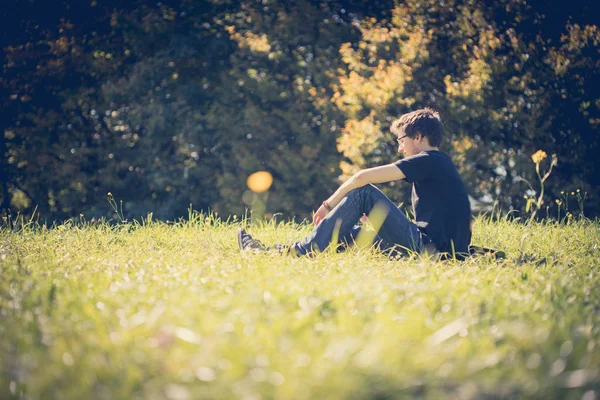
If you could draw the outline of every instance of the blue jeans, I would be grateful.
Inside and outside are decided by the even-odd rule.
[[[347,194],[342,200],[321,222],[306,238],[292,245],[292,249],[299,255],[322,251],[328,247],[337,228],[339,225],[338,238],[338,243],[346,243],[351,244],[356,238],[361,229],[355,226],[363,214],[369,214],[376,206],[384,212],[386,216],[375,238],[374,244],[383,251],[398,252],[405,254],[409,251],[422,252],[424,244],[424,237],[416,225],[408,220],[402,211],[397,208],[389,198],[373,185],[366,185]]]

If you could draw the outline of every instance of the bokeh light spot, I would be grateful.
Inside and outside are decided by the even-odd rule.
[[[252,191],[248,190],[247,190],[243,193],[242,197],[242,201],[247,205],[251,205],[253,204],[255,199],[255,195]]]
[[[269,172],[265,171],[259,171],[250,175],[247,180],[247,185],[249,189],[256,193],[261,193],[267,191],[271,186],[273,182],[273,177]]]

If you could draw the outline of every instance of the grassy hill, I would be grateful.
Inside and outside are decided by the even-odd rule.
[[[0,398],[59,399],[193,399],[197,398],[284,399],[485,398],[507,397],[592,399],[600,396],[600,280],[598,268],[600,255],[600,222],[585,220],[563,224],[476,220],[473,243],[504,250],[507,258],[476,257],[463,262],[436,262],[419,258],[392,260],[368,250],[321,254],[312,259],[270,254],[239,254],[234,231],[241,223],[227,223],[198,214],[191,221],[174,224],[148,222],[141,225],[70,223],[49,229],[29,226],[17,231],[0,229]],[[289,243],[307,233],[309,226],[289,224],[253,226],[248,230],[266,243]]]

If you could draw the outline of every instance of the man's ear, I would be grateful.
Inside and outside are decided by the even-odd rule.
[[[420,132],[415,138],[416,141],[421,144],[430,145],[428,137],[423,135]]]

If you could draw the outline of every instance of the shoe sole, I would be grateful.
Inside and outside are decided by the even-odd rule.
[[[240,251],[244,251],[242,240],[243,232],[244,232],[243,228],[239,228],[237,232],[238,246],[240,250]]]

